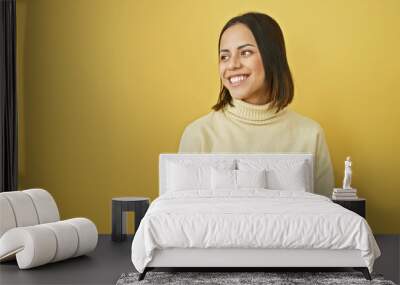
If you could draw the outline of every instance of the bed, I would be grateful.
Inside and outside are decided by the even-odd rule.
[[[365,278],[370,280],[374,261],[381,253],[372,234],[370,227],[364,218],[334,203],[328,198],[314,193],[314,160],[312,154],[299,154],[161,154],[159,161],[159,197],[154,200],[138,228],[132,243],[132,262],[140,274],[139,280],[143,279],[147,271],[155,268],[188,267],[227,267],[241,270],[245,268],[296,267],[351,267],[363,272]]]

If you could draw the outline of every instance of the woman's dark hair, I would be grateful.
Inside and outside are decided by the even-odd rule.
[[[218,45],[218,51],[219,53],[222,34],[230,27],[239,23],[246,25],[251,31],[255,39],[259,49],[264,67],[266,84],[269,92],[269,96],[268,101],[271,109],[277,108],[277,112],[286,107],[293,100],[294,88],[292,76],[288,64],[286,56],[286,52],[283,34],[277,22],[272,18],[266,14],[251,12],[245,14],[234,17],[227,22],[220,33]],[[227,104],[232,105],[232,98],[228,90],[220,81],[221,86],[218,101],[212,108],[217,111],[221,109]]]

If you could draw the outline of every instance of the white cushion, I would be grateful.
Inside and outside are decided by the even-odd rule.
[[[0,194],[7,199],[13,211],[15,218],[16,224],[18,227],[35,225],[39,223],[38,216],[34,205],[32,200],[29,195],[21,191],[13,191],[9,192],[4,192]]]
[[[58,208],[50,193],[42,189],[30,189],[23,191],[13,191],[0,193],[0,261],[12,260],[16,258],[20,269],[26,269],[88,253],[96,247],[98,236],[97,229],[93,222],[85,218],[77,218],[58,222],[59,216]]]
[[[51,229],[47,228],[42,225],[34,225],[36,226],[20,227],[14,228],[6,232],[0,239],[0,260],[6,259],[7,260],[11,257],[16,257],[18,265],[20,269],[26,269],[42,265],[51,262],[57,251],[57,240]]]
[[[91,251],[97,246],[98,236],[96,226],[89,220],[85,218],[76,218],[47,224],[41,224],[33,226],[13,228],[5,233],[0,239],[0,261],[7,260],[16,255],[17,262],[20,269],[26,269],[36,267],[44,264],[82,255]]]
[[[1,192],[0,195],[0,237],[7,231],[17,226],[13,210],[10,203],[7,198],[1,195]]]
[[[265,169],[261,169],[263,170],[236,170],[237,178],[237,187],[240,188],[267,188],[267,173]]]
[[[190,189],[205,189],[209,188],[209,176],[210,168],[206,167],[185,166],[173,163],[170,163],[168,170],[169,174],[168,181],[168,189],[174,191],[180,191]]]
[[[181,191],[189,189],[211,189],[211,168],[222,169],[234,169],[235,165],[235,160],[186,160],[182,159],[182,160],[169,161],[167,164],[167,187],[168,191]]]
[[[211,189],[215,190],[218,189],[235,189],[237,188],[236,177],[236,172],[235,170],[223,169],[218,169],[212,168],[211,171]]]
[[[57,206],[51,194],[45,190],[41,189],[29,189],[22,191],[13,191],[0,193],[0,218],[0,237],[8,230],[15,227],[28,226],[45,223],[59,221],[60,218]]]
[[[269,159],[238,159],[238,166],[239,170],[260,170],[265,169],[267,172],[267,189],[281,190],[304,191],[311,191],[310,171],[307,161],[301,160],[293,160],[279,159],[275,160]]]
[[[273,169],[268,171],[267,174],[268,188],[276,190],[284,190],[305,191],[308,189],[308,185],[307,176],[305,176],[305,165],[304,164],[298,165],[292,168],[283,170]]]
[[[33,202],[39,219],[38,223],[40,224],[54,222],[60,220],[59,212],[55,201],[49,192],[45,190],[41,189],[29,189],[22,192],[29,195]]]
[[[242,188],[266,188],[267,182],[266,172],[265,169],[259,170],[234,170],[216,169],[212,168],[211,173],[211,188],[214,190],[223,189],[227,189],[236,190]]]
[[[98,241],[98,234],[96,226],[93,222],[86,218],[74,218],[72,219],[64,220],[63,222],[67,223],[73,226],[78,234],[79,240],[78,247],[73,257],[79,256],[87,253],[95,249]]]
[[[50,262],[55,262],[69,258],[74,256],[77,251],[78,247],[79,239],[78,234],[74,227],[68,223],[64,221],[60,221],[58,222],[43,224],[44,227],[50,228],[52,232],[55,236],[57,241],[57,249],[55,255]]]

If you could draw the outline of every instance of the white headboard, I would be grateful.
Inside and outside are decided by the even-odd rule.
[[[314,159],[312,153],[253,153],[249,154],[243,153],[209,153],[205,154],[201,153],[193,154],[184,153],[180,154],[160,154],[159,159],[159,195],[160,195],[166,192],[167,178],[167,161],[188,160],[186,159],[195,160],[197,159],[202,160],[211,160],[209,161],[227,160],[234,159],[232,160],[243,159],[260,159],[283,160],[304,160],[308,164],[310,169],[308,178],[310,182],[310,189],[307,189],[307,193],[308,192],[314,193]]]

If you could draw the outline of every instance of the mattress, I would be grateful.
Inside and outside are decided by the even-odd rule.
[[[154,200],[139,227],[132,243],[132,261],[137,271],[142,272],[153,258],[156,250],[171,249],[304,249],[359,250],[368,269],[372,271],[374,260],[379,256],[380,252],[369,226],[364,218],[334,203],[326,197],[307,192],[258,189],[242,189],[238,191],[233,191],[229,189],[220,189],[216,191],[187,189],[183,191],[167,192]]]

